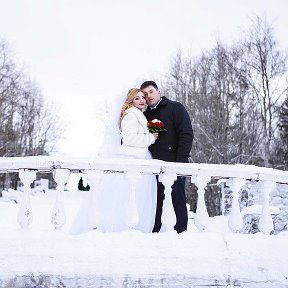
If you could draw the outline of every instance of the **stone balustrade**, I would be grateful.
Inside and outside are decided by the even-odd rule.
[[[259,223],[259,228],[262,233],[269,234],[273,229],[273,223],[269,208],[269,195],[275,189],[276,183],[288,184],[288,172],[274,169],[239,164],[233,165],[204,164],[196,163],[174,163],[157,160],[98,158],[91,159],[83,158],[59,158],[48,156],[35,156],[31,157],[18,157],[0,158],[0,172],[19,172],[19,177],[23,185],[24,191],[18,215],[18,223],[22,228],[26,228],[31,224],[32,218],[32,209],[30,203],[30,185],[36,178],[36,171],[47,172],[52,172],[57,186],[57,195],[51,217],[51,221],[56,229],[60,229],[65,224],[66,220],[64,205],[62,195],[71,172],[86,172],[90,187],[90,195],[93,207],[97,207],[96,198],[98,184],[104,173],[125,173],[126,178],[130,185],[130,197],[127,214],[127,225],[132,228],[137,224],[138,220],[135,199],[135,184],[141,175],[146,173],[159,175],[159,180],[165,185],[165,199],[163,206],[162,222],[165,226],[167,230],[172,230],[176,220],[172,204],[171,195],[171,187],[178,176],[183,176],[190,177],[192,182],[197,186],[198,200],[196,214],[194,220],[196,226],[200,231],[204,231],[209,225],[209,218],[204,199],[205,191],[205,187],[212,177],[216,177],[220,179],[218,182],[220,186],[224,182],[232,189],[232,207],[228,223],[230,229],[234,232],[239,232],[243,226],[243,221],[238,200],[241,189],[247,181],[257,181],[263,192],[263,201],[261,217]],[[89,219],[93,227],[97,227],[97,220],[99,217],[97,209],[89,211]]]

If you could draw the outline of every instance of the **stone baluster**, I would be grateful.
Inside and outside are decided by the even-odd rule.
[[[136,202],[136,186],[141,177],[141,173],[139,172],[127,172],[126,171],[125,176],[129,183],[130,188],[129,195],[129,200],[126,213],[126,221],[125,221],[128,227],[131,228],[135,227],[138,223],[139,221],[139,217]]]
[[[260,183],[259,182],[260,188],[263,192],[263,200],[262,211],[261,216],[259,222],[259,230],[264,234],[270,234],[273,230],[274,226],[273,225],[273,221],[269,208],[270,193],[276,188],[276,182],[272,181],[262,181]]]
[[[177,178],[177,174],[171,173],[164,173],[159,175],[159,180],[165,187],[164,194],[165,192],[165,197],[163,202],[162,215],[161,221],[163,226],[164,226],[166,231],[173,230],[174,230],[174,226],[176,223],[176,217],[175,212],[173,206],[171,194],[172,190],[172,186]]]
[[[66,222],[66,215],[64,207],[63,197],[63,193],[65,185],[66,184],[70,174],[70,170],[66,169],[54,169],[53,172],[54,179],[57,184],[57,195],[51,217],[51,221],[56,230],[60,230],[62,227]]]
[[[229,178],[226,183],[231,189],[232,191],[232,205],[230,214],[228,222],[228,225],[231,231],[235,233],[239,232],[242,229],[243,225],[243,219],[240,211],[239,198],[239,191],[240,193],[242,187],[245,185],[246,181],[244,178]]]
[[[199,172],[197,175],[191,177],[191,182],[194,182],[198,189],[197,192],[198,196],[197,203],[197,207],[196,214],[194,219],[194,223],[196,227],[197,227],[199,231],[203,231],[208,227],[209,223],[209,217],[205,201],[205,188],[207,184],[211,179],[211,176],[207,174]]]
[[[90,228],[94,229],[98,228],[99,222],[99,214],[98,197],[99,187],[104,174],[102,170],[88,170],[84,172],[87,174],[87,179],[90,187],[89,196],[88,218],[88,224]],[[105,191],[102,192],[105,193]]]
[[[28,227],[32,222],[32,209],[30,199],[30,195],[31,189],[30,185],[36,178],[36,170],[19,169],[19,177],[23,185],[24,192],[23,193],[21,204],[17,219],[19,224],[22,228],[28,228]]]

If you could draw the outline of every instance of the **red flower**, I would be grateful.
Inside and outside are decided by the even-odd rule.
[[[163,122],[157,119],[153,119],[153,120],[148,121],[147,125],[148,129],[151,133],[156,133],[164,131],[166,131],[165,126]]]

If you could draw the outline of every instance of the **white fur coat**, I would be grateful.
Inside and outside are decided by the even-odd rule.
[[[143,113],[136,107],[132,107],[126,110],[127,113],[122,120],[121,124],[122,144],[119,151],[119,154],[126,155],[137,158],[145,158],[148,150],[148,146],[149,146],[155,142],[155,138],[149,131],[147,127],[147,120]]]

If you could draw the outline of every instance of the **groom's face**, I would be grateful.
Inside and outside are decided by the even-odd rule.
[[[143,89],[144,94],[146,99],[147,104],[151,107],[154,107],[160,100],[160,91],[151,85]]]

